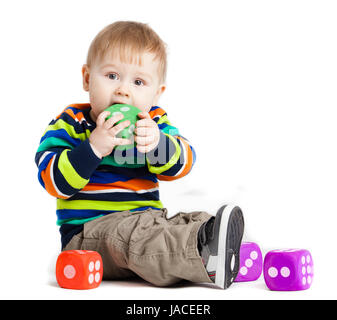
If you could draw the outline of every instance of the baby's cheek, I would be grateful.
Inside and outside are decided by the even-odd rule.
[[[93,111],[98,115],[108,107],[109,107],[109,101],[106,99],[101,95],[97,94],[97,92],[91,93],[91,91],[89,96],[90,100],[90,104]]]
[[[143,98],[143,96],[138,96],[134,97],[133,104],[134,106],[138,108],[143,112],[149,112],[152,106],[153,106],[152,101],[146,94]]]
[[[135,102],[134,106],[141,110],[143,112],[149,112],[149,111],[151,108],[152,107],[147,105],[136,103]]]

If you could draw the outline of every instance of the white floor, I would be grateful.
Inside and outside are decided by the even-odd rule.
[[[37,273],[30,279],[12,279],[4,278],[1,282],[1,292],[0,299],[65,299],[67,300],[72,299],[79,300],[83,299],[133,300],[196,300],[214,299],[219,300],[242,299],[252,300],[255,299],[271,300],[276,299],[296,300],[319,299],[336,299],[336,295],[331,287],[322,283],[322,279],[316,277],[315,281],[310,289],[304,291],[284,292],[271,291],[266,287],[262,275],[258,281],[241,283],[234,283],[231,287],[226,290],[219,289],[210,284],[195,284],[185,282],[175,286],[167,288],[158,288],[146,283],[142,279],[137,279],[130,281],[103,281],[98,288],[89,290],[75,290],[63,289],[58,286],[53,273],[41,275]]]
[[[26,228],[28,220],[18,227],[18,234],[11,246],[4,246],[2,250],[2,257],[0,265],[0,299],[111,299],[115,300],[160,299],[166,300],[177,299],[199,300],[206,299],[336,299],[336,278],[333,272],[337,263],[336,255],[334,254],[335,244],[333,231],[335,218],[331,219],[331,224],[327,223],[327,218],[307,219],[305,228],[297,229],[303,216],[316,217],[315,206],[311,208],[307,206],[297,213],[298,217],[291,215],[282,204],[278,204],[284,212],[284,220],[291,220],[292,224],[283,224],[281,220],[276,225],[271,218],[267,218],[271,213],[271,205],[273,201],[266,198],[264,205],[257,210],[256,196],[259,191],[255,190],[251,199],[246,195],[245,199],[233,196],[229,200],[241,203],[245,214],[245,231],[244,240],[256,241],[260,246],[264,256],[271,249],[295,247],[309,249],[313,257],[315,274],[313,283],[310,289],[304,291],[284,292],[269,291],[264,282],[263,275],[256,282],[236,283],[226,290],[221,290],[209,284],[196,284],[185,282],[169,288],[157,288],[141,280],[123,281],[105,281],[96,289],[79,291],[60,288],[57,284],[55,276],[55,265],[60,247],[58,230],[51,218],[52,213],[44,214],[53,202],[49,196],[41,196],[39,209],[36,213],[39,218],[39,225],[46,226],[37,233],[38,228]],[[186,178],[185,183],[182,179],[181,189],[164,183],[163,188],[168,195],[163,198],[175,198],[176,202],[168,201],[171,215],[185,206],[186,211],[192,211],[198,207],[203,208],[208,207],[210,213],[214,213],[221,203],[215,199],[221,196],[216,193],[212,197],[207,190],[199,191],[199,196],[192,188],[187,192],[184,188],[194,180]],[[11,239],[12,231],[4,228],[1,236],[7,239]],[[321,215],[328,210],[323,205]],[[46,240],[41,242],[41,236]]]

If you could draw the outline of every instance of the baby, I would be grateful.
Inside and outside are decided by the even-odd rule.
[[[41,184],[48,193],[57,198],[57,223],[60,227],[62,250],[80,249],[97,251],[101,254],[104,268],[103,279],[119,279],[138,276],[157,286],[168,286],[183,280],[214,283],[221,288],[228,288],[236,277],[239,267],[239,253],[244,227],[243,215],[240,207],[227,205],[221,207],[215,217],[205,212],[179,213],[169,219],[159,196],[159,180],[169,181],[181,178],[190,172],[195,161],[195,152],[187,139],[180,135],[179,130],[171,124],[165,111],[157,105],[160,97],[165,90],[166,63],[166,48],[159,36],[146,24],[128,21],[118,21],[104,28],[94,39],[89,49],[86,63],[82,69],[84,91],[88,91],[90,103],[69,105],[51,122],[42,136],[35,160],[38,167],[38,177]],[[130,145],[133,141],[115,136],[122,130],[130,125],[130,121],[122,121],[123,115],[115,115],[106,120],[111,113],[104,109],[114,104],[129,104],[140,109],[134,132],[135,148],[121,151],[116,146]]]

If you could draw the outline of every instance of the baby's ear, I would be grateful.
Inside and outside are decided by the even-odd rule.
[[[154,103],[155,105],[158,104],[159,99],[161,95],[162,95],[166,88],[165,84],[162,84],[158,87],[157,92],[155,98],[155,103]]]
[[[158,90],[158,91],[160,94],[161,95],[166,89],[166,85],[165,84],[161,84]]]
[[[85,91],[89,91],[89,78],[90,74],[89,72],[89,68],[85,63],[82,67],[82,72],[83,84],[83,88]]]

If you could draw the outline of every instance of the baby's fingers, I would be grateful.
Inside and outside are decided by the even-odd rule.
[[[133,143],[132,141],[128,139],[118,138],[114,138],[114,144],[117,145],[128,145]]]
[[[150,145],[140,146],[142,145],[137,145],[136,147],[139,152],[143,153],[147,153],[151,151],[156,147],[156,143],[154,143]]]
[[[140,136],[136,136],[135,139],[135,140],[138,146],[139,145],[143,146],[151,144],[155,141],[155,137],[154,135],[150,135],[148,136],[143,136],[145,137]]]
[[[110,113],[109,111],[104,111],[100,113],[97,118],[96,122],[96,126],[98,127],[103,126],[104,123],[106,118],[107,117],[111,114]]]
[[[111,117],[107,120],[104,122],[104,126],[107,130],[113,127],[116,123],[124,118],[124,115],[120,113],[120,114],[115,115]]]
[[[153,135],[154,133],[154,128],[150,127],[136,127],[134,131],[134,132],[137,136],[141,136],[145,137],[143,136]]]
[[[109,130],[109,134],[113,136],[115,136],[122,130],[130,125],[130,121],[129,120],[125,120],[127,121],[124,121],[115,126],[110,129]]]

